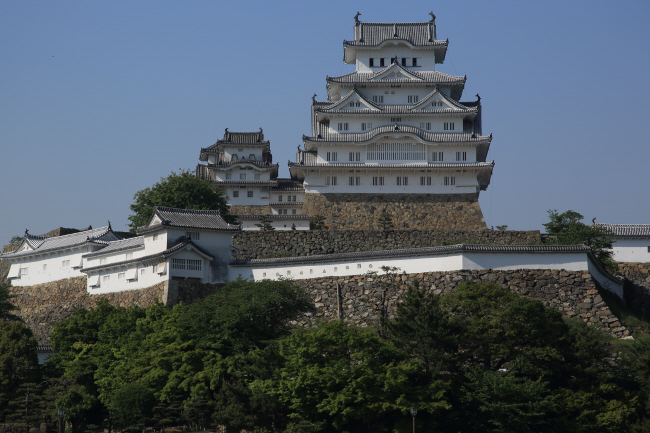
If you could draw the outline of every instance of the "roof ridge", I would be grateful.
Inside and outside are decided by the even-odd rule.
[[[156,208],[154,209],[170,212],[187,213],[196,214],[200,214],[215,213],[219,215],[221,215],[219,210],[201,210],[189,209],[177,208],[161,206],[156,206]]]

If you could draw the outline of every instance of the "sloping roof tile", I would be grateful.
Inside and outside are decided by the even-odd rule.
[[[108,246],[98,251],[90,253],[83,255],[87,258],[94,257],[126,250],[136,249],[139,248],[144,247],[144,236],[137,236],[131,238],[114,241],[109,242]]]
[[[434,143],[447,142],[461,143],[470,142],[491,142],[492,136],[480,136],[475,134],[465,133],[440,133],[428,132],[413,126],[398,124],[394,125],[381,126],[366,132],[356,133],[332,133],[317,137],[312,137],[303,135],[303,141],[308,142],[343,143],[367,142],[383,134],[396,133],[406,133],[414,135],[428,142]]]
[[[110,226],[100,227],[100,228],[82,231],[66,235],[53,237],[35,236],[26,233],[24,240],[33,250],[6,253],[0,254],[0,257],[8,258],[31,255],[35,254],[78,246],[89,243],[108,245],[107,239],[119,239],[119,237],[113,233]]]
[[[219,211],[213,210],[192,210],[157,206],[154,211],[154,214],[148,225],[137,229],[138,234],[148,233],[165,227],[188,228],[223,231],[236,231],[240,230],[239,226],[227,224],[221,216]],[[155,215],[163,222],[151,224]]]
[[[597,223],[594,225],[604,229],[611,233],[613,237],[631,238],[640,237],[650,237],[650,224],[617,224]]]

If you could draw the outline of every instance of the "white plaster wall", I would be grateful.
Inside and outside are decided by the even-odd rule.
[[[431,123],[431,130],[422,129],[428,132],[451,133],[462,133],[464,115],[460,114],[458,115],[432,116],[412,116],[401,114],[397,114],[393,116],[375,116],[377,117],[367,116],[361,117],[354,115],[341,115],[333,116],[330,120],[329,133],[334,134],[354,133],[367,132],[362,130],[362,123],[372,123],[372,129],[382,126],[392,126],[396,124],[420,128],[420,123]],[[348,131],[339,131],[338,127],[338,123],[348,123]],[[444,130],[444,123],[449,123],[454,122],[454,130]],[[383,105],[400,103],[396,102],[387,101],[385,96]],[[402,119],[398,122],[391,119],[396,118]],[[372,99],[372,95],[368,98]]]
[[[458,162],[465,163],[476,162],[476,154],[477,144],[457,144],[449,145],[425,144],[425,154],[423,159],[411,160],[368,160],[368,145],[365,144],[349,145],[320,145],[317,149],[317,163],[321,164],[338,163],[362,163],[375,164],[380,166],[383,164],[403,164],[433,162]],[[396,139],[388,138],[379,140],[375,143],[418,143],[414,140]],[[327,161],[327,152],[337,152],[337,161]],[[356,153],[360,152],[360,161],[350,161],[350,152],[355,153],[354,157],[356,160]],[[456,152],[466,152],[467,160],[457,159]],[[439,152],[443,152],[443,161],[438,160]],[[436,152],[436,161],[433,160],[433,152]]]
[[[397,56],[401,65],[401,58],[406,57],[410,58],[414,57],[418,57],[418,66],[412,68],[410,60],[407,64],[406,69],[418,71],[431,71],[435,70],[435,57],[434,50],[429,50],[413,49],[402,44],[400,45],[390,44],[390,43],[379,49],[356,49],[356,70],[359,72],[376,72],[390,65],[391,61],[390,59]],[[369,67],[369,57],[377,59],[382,57],[385,58],[385,67],[379,67],[379,61],[375,60],[375,67]]]
[[[433,91],[435,87],[428,87],[422,86],[421,89],[417,87],[390,87],[391,83],[391,79],[387,79],[383,80],[376,80],[383,85],[375,87],[375,86],[362,89],[361,93],[365,96],[372,100],[372,94],[385,95],[384,103],[399,104],[408,104],[408,95],[418,94],[420,96],[420,100]],[[341,97],[347,95],[353,88],[350,84],[350,86],[342,84],[340,88]],[[438,88],[439,92],[447,96],[451,96],[451,86],[439,86]],[[388,94],[384,93],[388,90]],[[396,102],[388,102],[390,101],[398,101]]]
[[[241,273],[241,277],[257,281],[265,279],[277,280],[283,278],[289,278],[294,280],[335,276],[345,276],[362,275],[372,271],[383,275],[382,266],[395,267],[399,268],[398,272],[413,273],[458,270],[462,269],[462,254],[452,254],[445,256],[390,258],[382,258],[359,260],[343,260],[334,262],[301,264],[282,266],[256,267],[231,267],[231,278],[236,279]]]
[[[291,196],[291,202],[300,202],[304,201],[304,191],[275,191],[271,192],[271,197],[270,202],[289,202],[288,196]],[[295,196],[295,200],[293,199]]]
[[[421,194],[425,193],[446,194],[475,193],[478,187],[478,181],[474,172],[469,170],[459,171],[453,169],[445,170],[381,169],[373,167],[352,170],[342,168],[332,169],[324,168],[305,172],[305,189],[307,193],[379,193],[402,194]],[[456,185],[444,185],[444,176],[456,178]],[[384,176],[384,186],[373,185],[373,177],[380,177]],[[431,177],[432,185],[420,185],[420,177]],[[402,177],[408,177],[408,185],[397,185],[397,176]],[[327,176],[337,176],[337,185],[327,185]],[[348,184],[351,176],[360,178],[360,185],[352,185]]]
[[[253,186],[248,185],[245,189],[238,186],[225,188],[228,199],[228,205],[245,206],[260,206],[269,204],[269,187]],[[239,197],[234,197],[233,191],[239,191]],[[253,197],[248,197],[248,191],[253,191]]]
[[[258,147],[243,147],[239,148],[235,147],[223,147],[224,155],[224,160],[227,162],[232,160],[232,155],[235,154],[237,155],[239,160],[244,159],[248,159],[251,154],[255,155],[255,160],[262,161],[262,146]]]
[[[534,269],[563,269],[569,271],[575,271],[588,270],[587,257],[586,253],[479,253],[465,252],[463,260],[463,269],[474,270],[492,269],[499,270]]]
[[[168,262],[165,271],[162,275],[157,272],[157,267],[134,264],[117,268],[104,270],[97,273],[88,274],[88,277],[99,274],[99,286],[87,287],[88,294],[101,294],[142,289],[160,283],[169,279],[169,264]],[[118,279],[118,274],[135,268],[137,269],[137,280]],[[109,276],[109,282],[103,281],[103,276]]]
[[[596,281],[598,281],[599,285],[605,289],[615,294],[620,298],[623,299],[624,294],[623,291],[623,283],[619,281],[614,281],[603,274],[593,262],[590,259],[588,263],[588,268],[589,272]]]
[[[650,262],[650,239],[616,239],[613,245],[613,259],[619,262],[631,262],[646,263]]]
[[[13,259],[12,268],[28,268],[27,275],[20,275],[22,277],[10,280],[13,286],[26,286],[45,283],[70,278],[80,277],[86,275],[81,272],[82,255],[91,251],[92,247],[85,247],[72,250],[60,251],[45,255],[37,255],[21,259],[17,261]],[[70,265],[63,266],[63,260],[70,260]],[[43,270],[44,265],[47,267]]]
[[[217,181],[266,181],[270,180],[270,170],[266,168],[261,168],[250,165],[246,166],[238,166],[215,169],[215,177]],[[240,174],[245,174],[246,178],[242,180]],[[255,175],[259,175],[259,179],[256,179]],[[229,173],[230,178],[227,177]]]
[[[310,228],[309,220],[283,220],[279,221],[273,221],[271,224],[276,230],[281,231],[291,230],[292,223],[296,225],[296,230],[309,230]],[[261,229],[254,224],[260,224],[260,220],[250,220],[242,220],[242,230],[247,231],[256,231]]]

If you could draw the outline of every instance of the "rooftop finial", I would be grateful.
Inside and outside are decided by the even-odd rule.
[[[315,92],[312,97],[312,104],[315,104],[316,100],[316,98],[317,94]]]
[[[111,225],[111,223],[109,219],[108,222],[108,229],[111,230],[112,230]]]
[[[28,229],[25,229],[25,235],[26,237],[29,233],[28,234]]]
[[[228,128],[225,128],[225,134],[229,133],[228,132]]]
[[[354,17],[356,25],[357,24],[361,23],[360,22],[359,18],[357,18],[361,15],[358,11]]]
[[[263,131],[262,127],[259,128],[261,134]]]
[[[595,225],[596,221],[596,217],[595,216],[592,220],[592,225]]]
[[[429,15],[431,16],[430,22],[435,22],[436,16],[432,11],[430,13],[429,11]]]
[[[477,99],[477,103],[478,101],[480,104],[481,99],[480,95],[477,93],[476,95]]]

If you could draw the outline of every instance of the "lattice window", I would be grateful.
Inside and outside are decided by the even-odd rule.
[[[425,146],[421,143],[375,143],[367,146],[367,155],[365,159],[375,161],[406,160],[422,160],[426,159]]]

